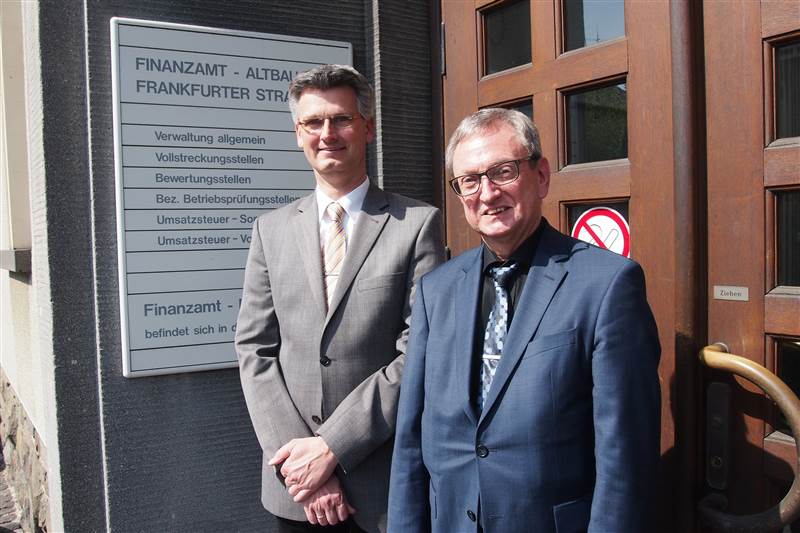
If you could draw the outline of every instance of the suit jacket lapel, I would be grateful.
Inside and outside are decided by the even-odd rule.
[[[344,295],[352,284],[389,217],[387,209],[389,204],[385,193],[376,186],[371,184],[365,197],[352,237],[348,242],[348,246],[328,313],[328,320],[340,303]]]
[[[321,249],[318,218],[319,218],[316,202],[316,195],[312,193],[301,201],[297,206],[296,223],[291,225],[296,233],[296,241],[300,248],[300,255],[310,286],[312,297],[324,312],[326,301],[324,292]]]
[[[452,301],[455,308],[454,313],[455,320],[454,324],[455,338],[454,354],[456,359],[455,366],[457,381],[457,389],[454,396],[460,401],[467,416],[473,424],[477,424],[477,419],[475,409],[471,402],[471,395],[472,381],[477,378],[472,375],[473,361],[473,347],[477,317],[480,288],[483,246],[479,246],[475,251],[467,252],[473,254],[473,258],[466,258],[461,275],[454,286],[458,294],[464,294],[463,299],[454,294]]]
[[[483,409],[479,423],[483,421],[485,416],[490,410],[514,372],[521,357],[537,330],[544,314],[567,272],[563,259],[567,256],[558,246],[554,238],[558,236],[556,231],[548,227],[543,233],[524,287],[517,304],[503,350],[502,357],[499,364]]]

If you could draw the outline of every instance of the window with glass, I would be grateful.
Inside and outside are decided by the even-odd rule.
[[[796,339],[777,339],[776,344],[778,372],[778,377],[788,385],[796,394],[800,395],[800,340]],[[788,423],[781,412],[775,428],[786,433],[791,433]]]
[[[776,192],[776,201],[777,285],[788,286],[800,286],[800,189]]]
[[[514,2],[509,2],[483,12],[485,71],[486,75],[492,74],[531,62],[531,41],[530,0],[523,0]]]
[[[563,17],[564,51],[569,51],[584,47],[593,45],[625,35],[624,24],[624,0],[563,0]]]
[[[800,41],[791,44],[780,46],[775,49],[775,104],[776,126],[776,138],[782,138],[800,136]]]
[[[617,83],[612,85],[597,87],[567,94],[565,99],[567,130],[567,164],[575,164],[624,158],[628,155],[627,109],[626,83]]]
[[[516,110],[528,116],[533,121],[533,107],[532,100],[528,99],[505,106],[503,106],[508,108]]]

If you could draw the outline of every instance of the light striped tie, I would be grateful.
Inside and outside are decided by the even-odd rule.
[[[346,243],[343,219],[345,211],[340,204],[333,202],[326,207],[326,213],[333,223],[329,228],[328,234],[324,248],[324,277],[327,301],[328,305],[330,305],[341,268],[342,263],[346,250]]]

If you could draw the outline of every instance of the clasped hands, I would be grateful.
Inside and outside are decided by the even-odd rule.
[[[345,520],[356,511],[348,502],[337,477],[333,473],[338,461],[321,436],[293,439],[280,448],[267,463],[272,466],[280,465],[280,472],[283,477],[288,492],[296,502],[303,504],[306,515],[311,524],[334,525]]]

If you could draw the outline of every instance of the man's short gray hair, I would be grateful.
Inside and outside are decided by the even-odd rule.
[[[289,105],[293,121],[297,123],[297,104],[303,92],[308,89],[325,90],[344,86],[351,87],[356,94],[358,110],[362,117],[369,120],[374,117],[374,92],[367,79],[355,69],[346,65],[329,64],[319,66],[299,74],[295,76],[289,87]]]
[[[502,124],[510,125],[517,133],[520,143],[528,150],[528,156],[537,159],[542,156],[540,137],[536,127],[528,116],[516,110],[501,108],[487,108],[478,111],[464,118],[451,136],[445,153],[446,172],[448,177],[453,177],[453,157],[458,144],[468,137],[479,132],[491,130]]]

